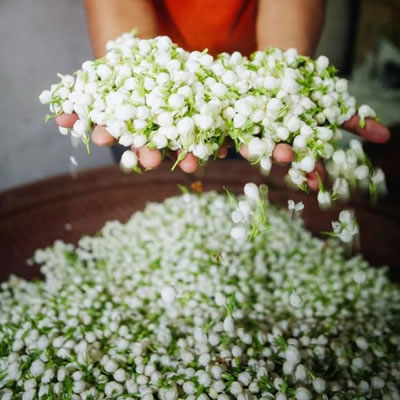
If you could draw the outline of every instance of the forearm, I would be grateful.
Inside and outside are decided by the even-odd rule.
[[[85,4],[88,22],[90,39],[94,54],[96,58],[104,56],[106,42],[116,38],[124,32],[128,32],[136,28],[140,37],[153,37],[157,35],[157,23],[152,0],[85,0]]]
[[[277,47],[282,49],[297,48],[300,54],[313,56],[316,48],[323,28],[325,9],[325,0],[259,0],[257,22],[256,30],[257,34],[257,45],[259,50],[263,50],[269,47]]]

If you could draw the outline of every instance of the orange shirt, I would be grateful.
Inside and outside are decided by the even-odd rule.
[[[189,51],[208,49],[210,54],[215,55],[224,51],[229,52],[238,51],[247,55],[256,50],[256,44],[255,25],[257,9],[257,0],[155,0],[161,34],[168,35],[177,44]]]

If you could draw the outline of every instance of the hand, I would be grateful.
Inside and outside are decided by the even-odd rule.
[[[351,119],[343,124],[342,128],[362,137],[369,141],[377,143],[386,143],[390,138],[390,132],[388,128],[372,119],[367,119],[365,128],[361,128],[359,124],[359,117],[355,114]],[[145,147],[131,149],[136,152],[138,156],[140,164],[147,169],[157,168],[161,163],[162,159],[161,152],[156,149],[149,149]],[[285,143],[280,143],[275,146],[272,156],[273,161],[279,165],[286,165],[290,163],[294,160],[294,154],[291,146]],[[93,143],[99,146],[110,146],[118,142],[115,138],[109,134],[104,126],[96,126],[93,131],[91,137]],[[325,173],[322,162],[318,161],[313,172],[307,173],[307,183],[311,190],[318,191],[318,180],[317,173],[323,181],[325,177]],[[196,158],[192,153],[188,153],[184,159],[179,164],[180,168],[187,173],[192,173],[196,171],[198,167],[198,162]],[[72,114],[62,114],[55,119],[58,126],[67,128],[71,128],[79,117],[74,113]],[[225,158],[227,154],[227,146],[222,146],[218,153],[218,158]],[[248,158],[247,146],[243,145],[239,151],[244,158]]]

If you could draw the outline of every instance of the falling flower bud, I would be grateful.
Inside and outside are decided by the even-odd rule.
[[[122,167],[129,170],[130,169],[134,168],[137,165],[138,159],[135,153],[129,150],[126,150],[122,155],[121,160],[120,162]]]
[[[244,187],[244,193],[246,196],[248,198],[253,201],[255,201],[259,200],[260,196],[259,190],[257,185],[253,183],[247,183]]]
[[[378,185],[385,182],[385,176],[383,170],[379,168],[377,168],[374,172],[371,178],[372,182]]]
[[[269,173],[271,169],[272,165],[272,162],[270,157],[262,157],[260,161],[260,166],[263,173]]]
[[[358,180],[362,180],[367,178],[369,173],[369,168],[365,165],[361,165],[354,170],[354,175]]]
[[[76,158],[74,156],[70,156],[70,160],[71,164],[77,167],[78,165]]]
[[[87,125],[82,120],[78,119],[74,124],[72,128],[71,134],[74,136],[79,137],[83,136],[86,132],[87,128]]]
[[[68,135],[70,133],[70,129],[69,128],[59,127],[58,126],[58,131],[59,129],[60,134],[64,135]]]
[[[326,191],[320,190],[318,193],[317,198],[319,205],[322,209],[327,208],[331,206],[331,197],[330,193]]]
[[[295,185],[299,185],[303,184],[306,180],[304,173],[303,173],[299,170],[294,168],[290,168],[288,172],[290,178]]]
[[[292,211],[298,212],[303,210],[304,208],[304,204],[301,202],[296,203],[292,200],[288,200],[288,208],[291,212]]]

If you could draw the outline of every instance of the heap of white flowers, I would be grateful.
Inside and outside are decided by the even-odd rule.
[[[238,241],[230,236],[234,224],[230,215],[237,210],[227,197],[214,193],[186,194],[158,204],[149,204],[143,212],[136,212],[127,223],[108,222],[97,236],[82,238],[76,247],[58,241],[51,247],[36,252],[34,259],[41,264],[45,281],[30,282],[14,277],[1,285],[0,300],[0,400],[71,399],[219,400],[284,399],[400,399],[400,290],[388,280],[385,270],[372,268],[359,256],[347,260],[335,239],[328,244],[308,234],[299,218],[293,219],[289,211],[267,206],[268,231],[261,229],[252,241]],[[246,188],[247,199],[256,196],[254,185]]]
[[[124,146],[136,148],[145,146],[162,150],[181,150],[177,163],[191,151],[202,163],[215,155],[228,136],[235,142],[238,151],[241,145],[247,145],[250,161],[259,164],[266,173],[271,169],[271,156],[276,144],[282,142],[292,144],[296,159],[291,165],[288,175],[294,184],[305,190],[306,174],[312,171],[318,159],[329,160],[331,165],[328,171],[334,179],[333,190],[327,193],[321,185],[321,201],[325,204],[338,197],[346,197],[349,188],[361,183],[375,193],[377,185],[383,182],[382,171],[373,169],[361,149],[340,150],[337,143],[341,136],[338,127],[356,113],[356,100],[348,93],[346,80],[335,77],[336,71],[325,56],[321,56],[315,61],[308,57],[300,56],[294,48],[283,52],[275,48],[256,52],[248,58],[237,52],[230,54],[224,53],[215,58],[205,52],[188,52],[172,43],[168,36],[151,39],[140,39],[131,34],[125,34],[108,44],[106,57],[92,61],[86,61],[74,75],[59,75],[61,80],[39,96],[41,103],[50,105],[51,117],[75,112],[79,117],[72,129],[60,128],[60,133],[81,137],[89,145],[88,132],[96,125],[102,125]],[[138,160],[134,151],[127,149],[120,162],[125,169],[138,169]],[[364,126],[366,117],[375,118],[375,113],[367,104],[359,107],[360,125]]]

